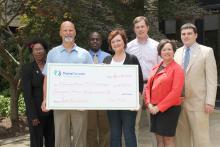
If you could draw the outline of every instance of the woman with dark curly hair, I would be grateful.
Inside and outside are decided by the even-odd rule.
[[[34,39],[36,40],[32,41],[28,47],[31,54],[32,54],[34,61],[30,63],[24,65],[22,69],[22,80],[23,92],[26,108],[26,112],[28,120],[30,136],[30,146],[33,147],[43,147],[43,144],[45,144],[45,147],[54,147],[54,126],[53,113],[52,111],[46,112],[47,113],[41,111],[41,104],[43,100],[43,81],[44,77],[42,73],[46,60],[47,49],[48,49],[47,45],[45,41],[40,39]]]

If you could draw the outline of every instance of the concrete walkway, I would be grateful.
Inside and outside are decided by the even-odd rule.
[[[144,112],[142,116],[143,116],[141,121],[140,130],[140,134],[138,140],[139,140],[139,144],[138,147],[153,147],[153,143],[155,140],[155,139],[152,134],[151,132],[150,134],[148,127],[147,129],[148,124],[146,114],[146,112]],[[220,145],[220,110],[216,110],[210,117],[210,130],[212,146],[210,147],[219,147]],[[0,146],[3,147],[30,147],[29,139],[29,135],[25,135],[23,136],[12,138],[1,140],[0,141]]]

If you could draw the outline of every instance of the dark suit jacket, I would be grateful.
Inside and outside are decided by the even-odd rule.
[[[47,114],[47,113],[42,112],[41,108],[41,104],[43,99],[43,81],[44,77],[36,62],[32,62],[23,66],[22,71],[22,84],[23,92],[26,108],[27,115],[30,121],[31,120],[38,118],[38,120],[40,116]]]
[[[124,63],[122,64],[134,65],[138,65],[139,79],[139,92],[142,93],[143,89],[143,76],[140,64],[136,56],[134,55],[133,55],[126,53],[126,57]],[[108,64],[110,64],[112,60],[112,56],[107,56],[103,61],[103,63]]]

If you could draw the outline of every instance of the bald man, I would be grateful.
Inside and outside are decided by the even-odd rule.
[[[54,110],[55,135],[55,147],[86,147],[86,143],[87,123],[87,111],[69,110]],[[47,111],[46,108],[46,91],[47,67],[48,63],[71,63],[90,64],[94,63],[88,51],[76,45],[75,40],[76,32],[75,27],[73,23],[69,21],[66,21],[61,24],[60,31],[60,36],[62,39],[62,44],[56,47],[49,51],[47,58],[46,65],[43,71],[44,76],[45,74],[44,85],[44,99],[41,106],[43,111]],[[71,140],[71,136],[73,136],[73,143]]]

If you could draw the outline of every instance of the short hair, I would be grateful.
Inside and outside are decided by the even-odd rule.
[[[99,32],[95,31],[93,31],[89,33],[89,39],[87,40],[91,40],[90,39],[94,33],[98,34],[102,42],[102,36]]]
[[[149,27],[149,22],[147,18],[144,16],[140,16],[136,17],[133,21],[133,26],[137,23],[138,23],[143,20],[144,20],[144,21],[147,27],[148,25]]]
[[[120,35],[121,36],[125,46],[123,47],[126,48],[127,46],[127,38],[125,30],[120,28],[117,28],[113,30],[109,33],[108,38],[108,40],[109,48],[112,49],[111,42],[111,41],[115,36]]]
[[[30,43],[29,42],[27,46],[30,53],[34,52],[33,51],[33,46],[38,43],[42,45],[46,53],[48,52],[48,45],[46,41],[40,38],[34,38]]]
[[[161,56],[161,51],[165,45],[165,44],[170,43],[172,47],[174,52],[176,51],[176,44],[174,40],[164,39],[162,39],[159,43],[157,48],[158,52],[158,55]]]
[[[93,31],[89,33],[89,40],[94,33],[95,33],[99,35],[102,41],[102,35],[97,31]]]
[[[190,23],[185,23],[187,24],[183,24],[180,29],[180,31],[184,30],[185,29],[193,29],[194,33],[197,33],[197,28],[194,24]]]

